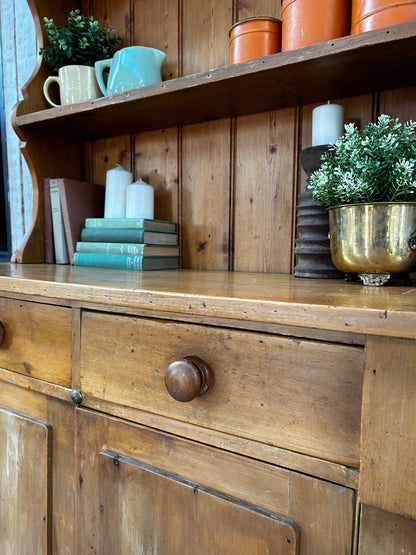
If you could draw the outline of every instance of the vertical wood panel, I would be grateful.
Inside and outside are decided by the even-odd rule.
[[[416,351],[416,341],[404,340],[381,337],[368,337],[366,347],[366,358],[364,375],[361,444],[360,492],[362,502],[378,507],[384,510],[416,518],[416,395],[416,375],[415,371]]]
[[[209,123],[183,127],[183,173],[181,214],[183,257],[184,268],[209,269],[228,269],[228,255],[230,247],[229,230],[229,208],[230,198],[229,194],[230,172],[230,123],[228,119]]]
[[[183,71],[185,75],[226,65],[229,61],[228,33],[232,23],[232,0],[206,0],[202,2],[195,2],[195,0],[183,0]]]
[[[395,118],[397,117],[404,123],[411,119],[416,121],[416,87],[409,87],[407,88],[396,89],[380,93],[379,108],[379,114],[385,113],[390,115]]]
[[[154,187],[155,192],[154,207],[156,219],[178,221],[178,205],[179,185],[178,162],[178,128],[171,128],[159,131],[137,134],[135,138],[135,180],[141,178]]]
[[[162,76],[163,80],[171,79],[178,76],[179,60],[179,21],[178,0],[146,0],[138,1],[136,0],[134,6],[134,15],[133,44],[146,46],[159,49],[163,51],[167,54],[167,58],[162,68]]]
[[[248,17],[261,16],[273,17],[281,19],[282,8],[281,7],[281,2],[274,0],[246,0],[243,2],[236,0],[236,20],[240,20]]]
[[[172,128],[136,134],[134,138],[134,169],[135,179],[142,178],[155,188],[155,217],[159,219],[178,221],[179,171],[178,128]],[[179,13],[177,0],[146,0],[139,2],[135,1],[134,16],[134,44],[152,47],[166,52],[167,58],[162,68],[162,76],[164,80],[178,77],[180,64],[179,55]]]
[[[118,164],[122,165],[126,169],[131,171],[132,167],[131,158],[131,140],[130,136],[125,135],[120,137],[114,137],[86,143],[85,152],[85,179],[98,183],[105,184],[106,180],[106,171],[113,168]],[[92,14],[95,19],[99,21],[100,25],[111,26],[122,39],[121,43],[118,43],[119,48],[131,45],[131,23],[130,0],[118,0],[117,5],[117,10],[111,9],[112,2],[109,0],[83,0],[82,5],[83,13],[88,14]]]
[[[291,271],[292,256],[293,218],[292,210],[294,189],[293,174],[294,156],[296,141],[296,108],[277,111],[239,118],[237,122],[236,139],[235,202],[235,248],[234,269],[239,270],[287,273]]]
[[[230,148],[231,140],[230,119],[184,127],[182,138],[182,195],[181,216],[183,255],[183,267],[203,269],[227,269],[230,245],[229,232],[230,176]],[[183,71],[185,75],[228,64],[229,55],[228,40],[228,32],[232,22],[233,1],[210,0],[202,3],[189,0],[183,0]]]

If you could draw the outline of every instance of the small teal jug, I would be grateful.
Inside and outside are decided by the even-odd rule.
[[[161,67],[166,58],[166,53],[153,48],[142,46],[130,46],[122,49],[116,52],[113,58],[95,62],[95,71],[98,83],[102,92],[105,96],[112,94],[126,91],[152,84],[157,83],[162,81],[161,72]],[[103,72],[107,69],[109,69],[107,84],[104,83]]]

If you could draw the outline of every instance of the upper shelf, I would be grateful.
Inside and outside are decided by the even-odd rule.
[[[78,104],[43,110],[35,113],[19,115],[19,106],[16,113],[16,125],[23,131],[33,129],[44,132],[63,133],[88,139],[170,127],[254,113],[370,93],[376,91],[416,85],[415,63],[416,53],[416,20],[305,47],[174,79],[153,85]]]

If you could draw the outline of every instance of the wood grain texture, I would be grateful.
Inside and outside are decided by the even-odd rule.
[[[381,555],[416,555],[416,521],[411,519],[383,511],[375,507],[368,505],[362,505],[361,510],[361,516],[358,555],[374,554]]]
[[[415,290],[412,286],[390,286],[386,288],[373,288],[339,280],[311,280],[280,274],[182,270],[157,272],[137,272],[117,270],[96,271],[90,268],[40,264],[27,265],[2,263],[0,267],[0,288],[7,294],[35,295],[40,299],[55,299],[55,302],[88,303],[101,303],[103,308],[114,310],[129,309],[135,313],[142,309],[159,311],[158,316],[168,318],[175,312],[175,319],[182,315],[196,317],[203,323],[205,318],[222,318],[226,321],[252,322],[299,327],[299,334],[304,329],[326,330],[416,339],[416,309],[414,300]]]
[[[0,549],[2,553],[18,553],[23,555],[35,553],[49,553],[51,548],[51,481],[52,475],[51,462],[52,430],[47,423],[4,408],[0,406],[0,443],[2,447],[0,457],[0,496],[2,501],[0,505]]]
[[[149,465],[161,470],[166,475],[172,475],[254,505],[293,520],[300,529],[300,555],[331,555],[335,553],[350,553],[351,547],[354,491],[294,473],[244,457],[230,454],[198,444],[113,419],[100,416],[84,409],[78,409],[76,413],[79,432],[77,443],[78,460],[86,461],[77,467],[82,479],[79,487],[77,533],[79,545],[104,545],[106,534],[104,527],[96,525],[105,515],[106,508],[100,509],[100,494],[107,499],[112,489],[128,492],[129,483],[134,488],[137,484],[133,475],[130,481],[117,472],[120,468],[111,468],[116,473],[109,491],[100,486],[100,468],[103,450],[109,451],[131,459],[142,465]],[[135,524],[125,512],[124,525],[129,532],[133,532]],[[343,534],[335,534],[332,542],[328,542],[328,530],[342,530]],[[302,500],[309,502],[309,511],[302,507]],[[254,540],[255,532],[247,541]],[[253,553],[249,550],[241,553]]]
[[[234,194],[234,269],[240,271],[252,271],[290,273],[292,265],[293,219],[292,211],[294,186],[293,175],[293,167],[296,162],[296,110],[288,109],[240,118],[236,121],[236,160]]]
[[[3,459],[9,457],[9,463],[13,454],[24,453],[24,457],[20,462],[21,482],[18,486],[20,490],[20,496],[14,496],[7,508],[6,513],[14,506],[19,509],[19,513],[10,525],[7,533],[3,533],[3,526],[14,513],[3,514],[0,520],[2,553],[47,553],[55,551],[61,553],[74,553],[74,529],[75,479],[73,471],[74,467],[74,412],[72,404],[65,403],[42,392],[31,390],[31,383],[36,389],[36,383],[43,384],[40,381],[21,376],[25,383],[15,384],[2,380],[0,384],[0,405],[12,420],[1,432],[9,437],[7,441],[3,438],[1,442]],[[30,530],[43,530],[48,529],[48,542],[43,550],[36,550],[29,538]],[[3,548],[2,540],[8,537],[10,530],[13,535],[12,542],[22,540],[20,547],[9,551]],[[21,428],[20,442],[12,447],[11,443],[13,430]],[[43,521],[44,515],[40,509],[44,507],[47,498],[49,516]],[[0,487],[12,487],[13,481],[7,486],[7,481],[0,480]],[[46,441],[50,442],[45,463]],[[23,482],[23,474],[31,481]],[[8,440],[11,450],[5,449]],[[47,466],[48,475],[42,475]],[[2,464],[3,469],[8,467]]]
[[[86,395],[152,412],[284,448],[353,466],[358,466],[363,349],[322,343],[304,342],[259,334],[189,325],[83,313],[81,333],[81,389]],[[214,375],[212,387],[203,395],[187,403],[180,403],[170,397],[165,387],[164,376],[169,364],[190,355],[199,356],[210,366]]]
[[[416,432],[414,424],[416,420],[416,375],[415,371],[416,351],[416,342],[390,338],[372,337],[367,339],[363,399],[360,493],[361,501],[378,507],[384,510],[416,518]]]
[[[298,531],[295,523],[276,514],[267,512],[254,505],[245,503],[193,482],[181,479],[162,470],[142,464],[132,459],[120,456],[116,453],[104,449],[99,457],[101,525],[109,534],[103,534],[99,552],[111,554],[117,551],[126,552],[140,548],[143,552],[178,555],[188,551],[210,554],[225,553],[232,555],[267,552],[274,552],[284,555],[296,555],[298,551]]]
[[[229,222],[230,214],[230,120],[225,120],[184,127],[182,135],[182,177],[181,200],[182,260],[184,268],[219,270],[227,270],[230,247]]]
[[[0,365],[10,370],[60,385],[69,387],[71,383],[72,348],[72,322],[70,310],[60,307],[53,307],[33,303],[0,298],[0,315],[5,331],[5,340],[0,349]]]

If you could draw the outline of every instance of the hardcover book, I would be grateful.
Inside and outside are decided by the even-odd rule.
[[[81,237],[81,241],[94,242],[107,242],[130,243],[145,243],[159,245],[178,245],[178,233],[148,231],[143,229],[123,229],[89,228],[82,229]]]
[[[162,256],[164,257],[152,256],[131,255],[113,254],[85,253],[75,252],[73,262],[75,266],[80,266],[131,270],[142,271],[148,270],[177,269],[181,266],[179,257],[174,257]]]
[[[151,245],[143,243],[122,243],[100,242],[93,242],[79,241],[76,246],[76,252],[87,252],[94,253],[143,255],[152,256],[180,256],[180,246],[158,245]]]
[[[56,264],[69,264],[69,259],[67,243],[65,234],[63,217],[59,189],[59,179],[50,179],[50,190],[51,208],[55,254]]]
[[[45,259],[45,263],[55,263],[55,252],[53,231],[52,214],[51,206],[50,187],[50,178],[43,178],[43,189],[44,223],[44,243]]]
[[[99,184],[63,178],[59,178],[59,189],[65,233],[70,261],[72,264],[77,242],[81,240],[81,233],[84,227],[86,219],[90,217],[98,217],[104,214],[105,187]]]
[[[174,222],[143,218],[87,218],[85,222],[85,228],[108,228],[143,229],[154,231],[177,232],[177,224]]]

